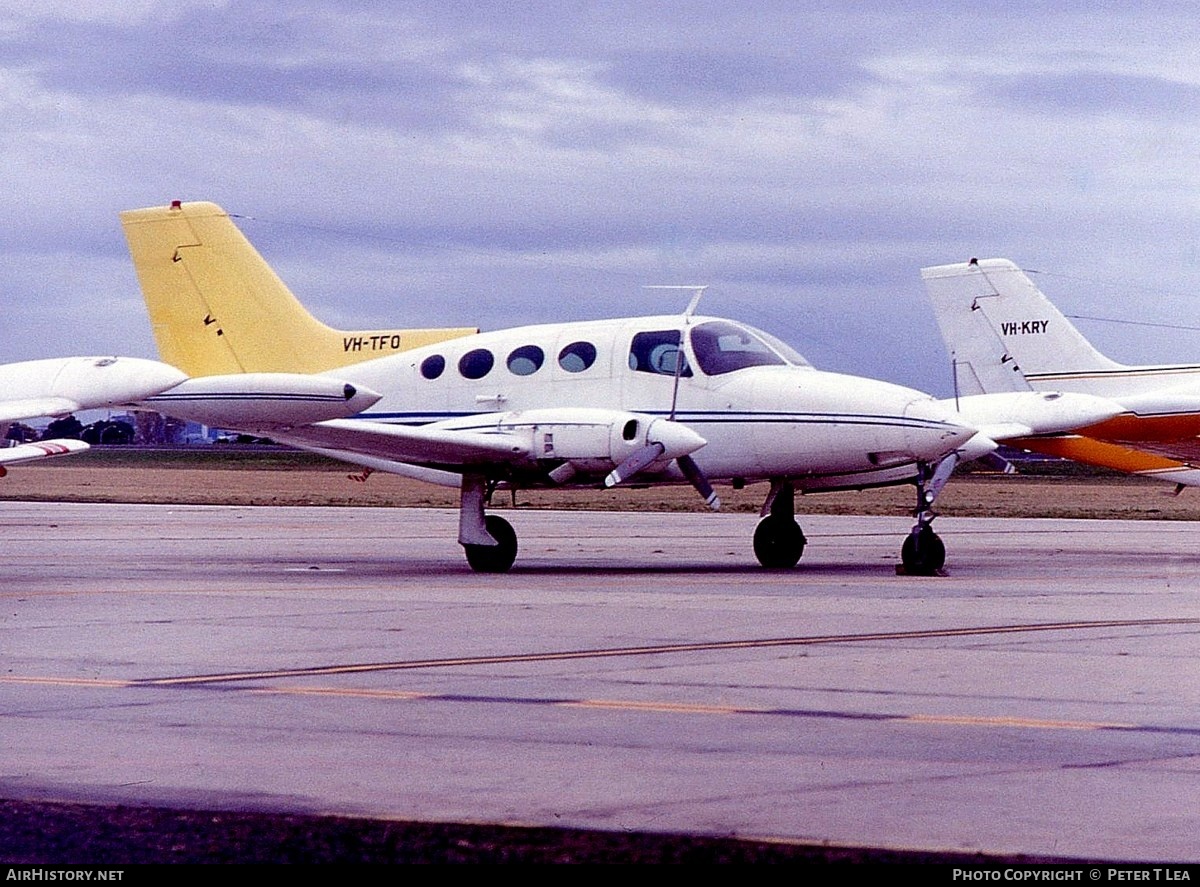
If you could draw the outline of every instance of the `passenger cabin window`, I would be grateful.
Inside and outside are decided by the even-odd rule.
[[[473,380],[482,378],[490,372],[494,365],[494,356],[488,349],[475,349],[463,355],[458,364],[459,371],[465,377]]]
[[[719,375],[755,366],[777,366],[788,365],[786,361],[763,340],[747,329],[725,321],[709,321],[696,326],[690,333],[692,349],[700,369],[707,375]]]
[[[543,350],[535,345],[528,345],[517,348],[510,353],[507,359],[507,367],[514,375],[525,376],[533,374],[543,365],[545,357]]]
[[[431,380],[439,378],[444,371],[446,363],[445,358],[441,355],[431,355],[424,360],[420,366],[421,375],[425,378]]]
[[[678,330],[644,332],[634,335],[631,345],[628,362],[630,369],[635,371],[672,376],[676,375],[678,365],[680,376],[689,377],[693,374],[680,347],[680,334]],[[682,359],[682,364],[677,364]]]
[[[558,355],[558,363],[565,371],[573,373],[583,372],[593,365],[597,356],[597,351],[594,345],[585,341],[576,341],[564,347]]]

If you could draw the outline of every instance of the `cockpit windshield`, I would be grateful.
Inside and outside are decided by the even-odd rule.
[[[762,339],[769,345],[789,363],[798,366],[811,368],[811,363],[802,355],[791,346],[773,335],[755,328],[750,328],[753,333]]]
[[[786,345],[762,332],[725,321],[709,321],[700,324],[690,330],[690,339],[693,353],[700,368],[706,375],[719,375],[755,366],[783,366],[792,363],[807,367],[807,362]]]

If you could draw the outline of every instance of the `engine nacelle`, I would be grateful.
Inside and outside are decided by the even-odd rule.
[[[455,428],[488,429],[519,437],[526,443],[531,459],[541,464],[555,463],[549,477],[562,484],[577,473],[605,474],[634,454],[650,446],[661,445],[661,451],[650,464],[650,470],[664,466],[673,459],[689,454],[705,445],[706,440],[685,425],[665,419],[635,412],[589,408],[551,408],[511,412],[440,423],[438,427]]]

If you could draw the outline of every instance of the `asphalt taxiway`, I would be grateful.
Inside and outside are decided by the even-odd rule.
[[[1188,522],[938,519],[949,552],[946,577],[895,575],[907,518],[801,517],[810,547],[795,571],[762,571],[749,551],[754,515],[508,512],[522,543],[514,571],[495,577],[471,573],[456,542],[457,514],[443,510],[103,505],[0,503],[3,758],[0,798],[98,801],[209,809],[332,813],[413,820],[478,822],[757,837],[851,845],[1164,862],[1200,860],[1200,525]]]

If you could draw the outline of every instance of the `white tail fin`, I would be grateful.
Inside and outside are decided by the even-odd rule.
[[[1124,368],[1096,350],[1013,262],[1003,259],[972,260],[966,263],[924,268],[921,272],[935,313],[964,394],[991,393],[1054,385],[1089,392],[1086,377]],[[1069,378],[1072,385],[1062,385]]]

